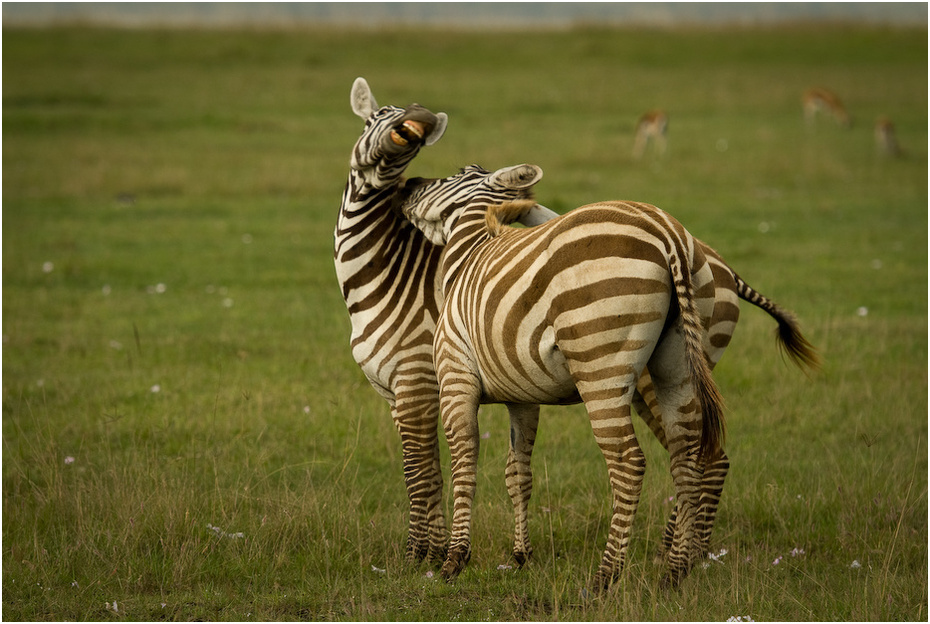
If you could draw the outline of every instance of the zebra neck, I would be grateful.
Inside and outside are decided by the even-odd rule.
[[[482,243],[492,238],[487,228],[485,216],[487,211],[479,209],[474,210],[468,209],[458,219],[449,235],[443,254],[442,263],[442,291],[444,295],[448,293],[455,279],[464,265],[471,257],[478,246]]]
[[[356,191],[356,176],[351,176],[345,191],[334,234],[335,242],[334,260],[337,276],[351,317],[365,314],[375,308],[391,289],[399,286],[398,282],[416,277],[423,281],[426,308],[436,308],[434,292],[436,275],[439,267],[439,249],[433,245],[394,208],[394,197],[400,186],[399,182],[386,188],[372,189],[366,194]]]

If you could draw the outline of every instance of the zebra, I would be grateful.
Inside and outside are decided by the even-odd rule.
[[[694,530],[700,495],[699,461],[711,460],[721,452],[724,433],[722,400],[713,381],[702,345],[702,315],[709,316],[708,299],[695,294],[713,287],[711,271],[704,254],[684,227],[668,214],[646,203],[608,202],[584,206],[530,229],[502,228],[536,204],[530,199],[493,206],[477,197],[443,220],[446,248],[443,258],[441,285],[444,299],[435,335],[434,358],[439,381],[442,420],[452,459],[453,513],[451,542],[441,574],[448,581],[458,576],[470,558],[470,527],[478,448],[477,410],[480,402],[533,407],[527,424],[527,410],[511,410],[511,445],[525,451],[532,446],[527,434],[536,430],[539,404],[585,403],[597,441],[607,463],[613,494],[613,514],[606,549],[595,577],[595,588],[606,590],[622,570],[646,466],[631,421],[632,396],[647,362],[658,402],[668,420],[662,423],[671,454],[671,469],[678,497],[677,516],[664,584],[675,585],[687,574],[696,554]],[[542,174],[538,167],[523,165],[490,173],[491,180],[533,185]],[[512,472],[508,466],[508,491],[527,489],[531,476]],[[480,167],[463,170],[462,176],[488,176]],[[529,467],[528,455],[516,467]]]
[[[334,267],[348,309],[352,330],[350,342],[353,357],[375,390],[389,402],[392,418],[401,438],[405,480],[409,503],[409,520],[405,559],[414,562],[429,556],[440,561],[444,556],[447,532],[442,506],[442,481],[437,434],[438,396],[430,349],[438,309],[434,288],[440,251],[392,209],[392,200],[403,184],[403,173],[422,147],[439,141],[448,123],[445,113],[436,114],[415,103],[406,108],[378,105],[367,82],[359,77],[353,84],[350,96],[352,111],[365,121],[365,129],[352,150],[349,172],[334,233]],[[412,277],[399,289],[389,276],[398,274]],[[420,311],[414,315],[400,313],[412,308]]]
[[[392,418],[401,438],[405,483],[409,500],[409,519],[405,561],[416,562],[427,558],[440,564],[444,559],[448,534],[442,506],[443,481],[439,461],[439,390],[432,359],[432,343],[439,310],[436,287],[442,249],[431,242],[398,211],[399,200],[418,183],[402,178],[407,167],[422,147],[434,144],[444,133],[448,120],[446,113],[434,113],[416,103],[406,108],[387,106],[379,108],[367,82],[360,77],[354,82],[350,96],[352,111],[366,121],[365,130],[353,148],[348,177],[334,233],[334,260],[336,273],[349,313],[352,330],[350,342],[352,355],[376,391],[389,402]],[[541,208],[526,218],[529,224],[556,215]],[[495,199],[501,201],[518,197],[510,192]]]
[[[738,299],[742,298],[762,308],[777,320],[779,343],[796,364],[816,367],[817,355],[803,336],[793,315],[751,288],[725,263],[718,253],[701,241],[695,241],[706,253],[715,281],[713,317],[703,320],[708,329],[704,337],[704,348],[711,368],[718,362],[730,340],[739,315]],[[511,168],[491,174],[476,166],[464,169],[458,176],[420,185],[407,199],[402,209],[409,218],[439,244],[443,243],[452,223],[466,203],[475,201],[477,194],[487,194],[487,188],[509,176],[518,175],[520,168]],[[514,557],[521,566],[531,551],[528,541],[526,510],[532,485],[532,476],[529,465],[538,419],[538,410],[531,419],[524,419],[521,426],[513,429],[525,433],[521,440],[512,439],[508,460],[507,483],[515,508],[516,523]],[[701,553],[706,552],[720,494],[729,464],[723,452],[705,469],[700,497],[700,512],[696,528]],[[634,402],[638,413],[668,450],[668,445],[660,411],[648,371],[644,370],[638,384]],[[675,528],[676,512],[672,513],[663,541],[666,551],[670,548]],[[530,177],[534,170],[524,169]]]

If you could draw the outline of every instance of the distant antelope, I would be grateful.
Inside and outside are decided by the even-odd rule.
[[[901,156],[902,152],[896,138],[894,124],[886,117],[882,116],[876,121],[875,130],[875,140],[878,151],[883,155],[893,157]]]
[[[665,153],[667,142],[668,115],[663,110],[651,110],[640,117],[636,125],[635,140],[633,151],[634,158],[640,159],[644,154],[649,142],[653,142],[655,152],[660,156]]]
[[[802,99],[805,120],[809,126],[813,124],[817,113],[828,114],[842,127],[849,128],[852,124],[852,120],[838,96],[831,91],[823,88],[811,88],[804,92]]]

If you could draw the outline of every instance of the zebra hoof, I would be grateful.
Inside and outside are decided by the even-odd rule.
[[[442,567],[441,572],[442,578],[448,582],[454,580],[464,569],[470,558],[470,549],[453,548],[449,552],[445,562]]]
[[[409,564],[416,565],[423,561],[428,556],[429,546],[425,543],[418,543],[408,540],[405,556],[405,561]]]
[[[518,567],[522,568],[530,559],[532,554],[532,548],[527,551],[521,551],[513,550],[513,556],[518,566]]]
[[[687,572],[683,570],[676,571],[672,570],[667,573],[660,582],[660,589],[667,591],[677,589],[680,585],[683,579],[687,576]]]
[[[442,547],[430,547],[428,557],[427,559],[431,565],[437,568],[441,568],[447,557],[448,548],[444,546]]]

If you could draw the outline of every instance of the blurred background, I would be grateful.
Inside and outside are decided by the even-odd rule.
[[[925,3],[852,2],[808,3],[676,3],[654,2],[606,3],[572,2],[568,3],[518,2],[482,3],[382,2],[312,3],[86,3],[50,2],[46,3],[3,3],[3,26],[44,25],[66,22],[77,22],[125,26],[174,26],[213,27],[243,25],[267,26],[328,24],[373,27],[425,24],[476,28],[563,27],[583,25],[614,26],[674,26],[690,24],[762,25],[801,21],[849,22],[897,25],[927,24],[927,7]]]

